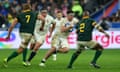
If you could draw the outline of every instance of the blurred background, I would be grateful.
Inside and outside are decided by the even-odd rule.
[[[109,47],[115,48],[117,48],[113,46],[117,45],[117,47],[120,47],[119,37],[120,35],[119,31],[120,29],[120,0],[0,0],[0,30],[1,35],[0,36],[0,43],[3,43],[6,44],[2,38],[5,37],[4,33],[7,34],[2,30],[6,31],[11,24],[15,16],[20,13],[22,8],[21,8],[23,3],[26,3],[31,4],[32,8],[33,11],[37,11],[38,12],[42,10],[40,9],[46,8],[51,16],[55,17],[55,13],[59,10],[62,10],[64,17],[66,16],[66,12],[69,10],[71,10],[75,13],[75,17],[77,17],[80,21],[83,12],[84,10],[88,10],[90,13],[91,18],[92,18],[98,22],[104,29],[105,30],[107,30],[111,36],[114,36],[115,34],[115,37],[105,41],[103,37],[103,43],[101,38],[100,41],[101,42],[104,44],[107,43],[107,44],[109,43],[109,46],[106,48],[111,48]],[[20,25],[19,23],[14,27],[18,29]],[[0,48],[5,48],[1,44]],[[17,40],[19,40],[19,37],[18,39],[15,33],[15,35]],[[115,40],[114,42],[110,40]],[[95,37],[98,35],[94,35]],[[110,42],[108,42],[109,40]],[[114,43],[115,41],[115,45]],[[9,47],[8,45],[7,47]],[[101,37],[102,39],[102,36]]]
[[[117,23],[120,22],[120,0],[0,0],[0,27],[2,27],[9,26],[13,20],[14,17],[21,12],[22,6],[20,6],[24,3],[26,3],[31,4],[33,12],[34,11],[40,11],[42,8],[46,8],[48,10],[49,14],[53,16],[54,18],[55,16],[55,12],[56,14],[57,10],[62,10],[62,11],[64,15],[65,16],[66,16],[66,12],[69,10],[70,10],[74,11],[75,15],[78,19],[80,19],[82,14],[84,10],[88,10],[90,13],[92,18],[96,20],[98,22],[102,24],[103,27],[105,23],[108,24],[107,28],[104,29],[108,29],[109,27],[109,26],[116,27],[120,27],[120,26],[116,25],[117,26],[113,26]],[[111,22],[113,23],[108,23]]]

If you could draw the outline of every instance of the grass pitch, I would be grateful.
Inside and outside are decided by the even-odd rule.
[[[101,69],[96,69],[90,66],[89,64],[93,57],[95,52],[91,50],[87,50],[82,53],[75,62],[73,66],[73,69],[67,69],[67,66],[70,60],[71,56],[75,50],[70,50],[70,52],[66,54],[59,54],[58,52],[57,57],[57,61],[53,61],[51,56],[46,63],[46,66],[44,67],[39,67],[38,64],[39,64],[41,60],[44,56],[47,51],[48,50],[39,50],[38,54],[35,57],[32,61],[31,63],[32,65],[28,67],[24,67],[22,64],[22,55],[21,55],[14,59],[10,61],[7,68],[2,67],[2,63],[4,58],[5,58],[14,51],[16,50],[2,49],[0,51],[0,72],[120,72],[120,49],[110,49],[104,50],[103,54],[98,61],[98,64],[101,65]],[[29,50],[28,55],[29,57],[30,52]]]

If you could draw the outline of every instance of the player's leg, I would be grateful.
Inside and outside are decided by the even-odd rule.
[[[9,55],[7,59],[6,57],[7,60],[5,61],[9,62],[9,61],[17,56],[24,51],[24,48],[23,47],[19,47],[17,51],[13,52],[10,56]]]
[[[42,59],[40,64],[39,65],[41,66],[45,66],[45,63],[48,58],[55,52],[56,52],[56,48],[59,47],[59,42],[60,42],[58,38],[54,37],[53,36],[51,43],[51,47],[45,55],[46,56]]]
[[[40,47],[41,47],[42,43],[36,42],[36,43],[28,59],[28,63],[29,62],[33,59]]]
[[[57,59],[57,50],[54,51],[52,57],[53,55],[53,61],[56,61]]]
[[[84,49],[84,46],[82,45],[78,42],[77,47],[78,45],[78,48],[75,53],[74,52],[71,58],[69,63],[68,68],[72,68],[73,63],[74,63],[77,58],[81,53]]]
[[[45,66],[45,63],[47,60],[53,53],[54,51],[55,53],[56,49],[57,48],[53,47],[49,49],[47,53],[46,53],[44,58],[42,59],[40,64],[38,65],[42,66]]]
[[[52,38],[51,44],[54,47],[56,46],[54,44],[57,44],[58,43],[58,35],[56,34]],[[53,56],[53,61],[56,61],[57,60],[57,50],[55,50],[52,55]],[[53,45],[54,45],[54,46]]]
[[[96,64],[97,61],[102,54],[103,50],[103,47],[99,44],[98,44],[93,48],[96,50],[95,55],[92,61],[91,62],[92,65],[96,68],[100,68],[100,66]]]
[[[20,46],[17,51],[14,52],[4,60],[4,65],[5,67],[6,63],[10,62],[9,61],[17,56],[22,53],[27,46],[30,39],[31,39],[32,35],[30,34],[21,33],[21,35],[20,33],[22,41]]]
[[[23,52],[23,63],[27,62],[26,61],[27,53],[28,48],[25,48]]]
[[[35,56],[37,52],[42,45],[45,39],[45,36],[38,36],[40,35],[36,36],[36,42],[34,47],[27,61],[27,64],[30,65],[32,65],[30,63],[31,61]]]
[[[57,49],[57,52],[62,53],[68,53],[69,49],[68,47],[62,47],[61,49],[60,47],[58,51]]]
[[[101,45],[94,41],[91,41],[91,42],[93,46],[94,47],[91,46],[93,50],[96,50],[95,55],[92,61],[91,60],[91,65],[95,67],[96,68],[100,68],[100,66],[96,64],[97,61],[101,55],[103,50],[103,47]]]
[[[26,65],[26,61],[27,53],[28,48],[25,48],[23,52],[23,60],[22,64],[25,65]],[[35,44],[35,39],[33,35],[32,38],[29,43],[30,43],[30,50],[32,50],[34,48]]]
[[[30,50],[34,50],[33,49],[36,43],[35,37],[33,36],[30,42]]]
[[[34,46],[35,46],[36,42],[35,43],[31,43],[30,46],[30,50],[33,50]]]
[[[60,46],[57,51],[61,53],[67,53],[69,50],[69,45],[67,39],[61,38],[60,41]]]

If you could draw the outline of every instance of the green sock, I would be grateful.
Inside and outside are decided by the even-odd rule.
[[[17,52],[13,52],[7,59],[7,62],[19,55]]]
[[[74,53],[71,58],[69,65],[69,66],[73,66],[72,65],[79,55],[80,54]]]
[[[26,62],[27,50],[27,48],[25,48],[23,52],[23,61]]]
[[[102,52],[103,51],[96,51],[95,55],[93,59],[92,63],[96,63],[97,59],[101,56]]]

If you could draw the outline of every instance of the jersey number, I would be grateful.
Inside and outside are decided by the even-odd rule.
[[[29,23],[30,19],[31,16],[29,15],[24,16],[26,17],[26,23]]]
[[[80,32],[84,32],[85,24],[86,23],[82,23],[81,25],[80,23]]]

